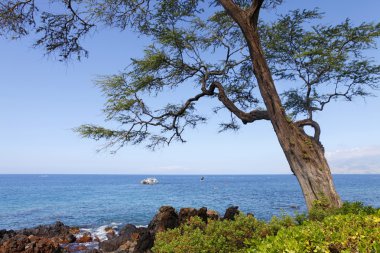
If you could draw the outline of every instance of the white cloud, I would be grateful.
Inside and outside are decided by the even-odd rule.
[[[326,157],[329,163],[333,173],[351,173],[356,174],[363,173],[361,174],[374,173],[380,173],[380,146],[371,146],[367,147],[359,147],[347,149],[341,149],[333,151],[326,152]]]

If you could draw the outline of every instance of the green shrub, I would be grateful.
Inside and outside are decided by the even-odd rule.
[[[197,217],[192,218],[189,224],[185,224],[178,228],[157,234],[153,251],[158,253],[169,252],[181,253],[200,252],[210,253],[223,252],[227,253],[238,252],[245,252],[246,246],[245,241],[254,237],[261,236],[259,233],[264,230],[263,227],[266,227],[269,232],[269,230],[266,224],[256,219],[252,216],[246,216],[242,214],[236,216],[234,221],[227,220],[219,221],[210,220],[207,226]],[[265,233],[264,237],[268,235]]]
[[[260,252],[264,253],[287,252],[301,253],[308,252],[380,252],[380,215],[367,215],[348,214],[344,215],[334,215],[326,218],[322,221],[306,221],[303,225],[290,227],[281,229],[276,235],[269,236],[264,239],[258,239],[254,238],[249,242],[250,246],[246,252]]]
[[[371,206],[366,206],[361,202],[344,202],[342,207],[336,211],[338,212],[336,213],[343,214],[368,214],[368,215],[372,214],[376,214],[379,209],[374,208]]]
[[[341,209],[323,209],[321,204],[314,212],[312,218],[307,219],[305,214],[299,214],[294,217],[283,215],[279,217],[274,217],[268,222],[258,220],[252,216],[238,215],[234,221],[225,220],[221,221],[210,221],[207,225],[198,217],[192,218],[189,223],[182,225],[178,228],[159,233],[156,236],[153,252],[160,253],[211,253],[258,252],[262,253],[287,252],[301,253],[306,252],[357,252],[380,253],[380,209],[365,206],[361,202],[345,203]]]
[[[374,214],[379,210],[370,206],[366,206],[361,202],[344,202],[341,208],[337,209],[333,209],[329,207],[326,201],[322,197],[322,200],[319,200],[314,202],[313,207],[309,212],[309,219],[312,220],[321,221],[326,217],[333,215],[340,214],[368,214],[366,215]]]
[[[294,218],[288,215],[283,215],[279,217],[275,216],[273,216],[271,220],[270,220],[268,224],[268,228],[270,229],[271,235],[276,235],[279,230],[283,228],[286,228],[297,225],[296,224],[296,222]]]

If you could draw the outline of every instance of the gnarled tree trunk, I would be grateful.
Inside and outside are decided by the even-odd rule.
[[[261,95],[267,108],[268,114],[278,139],[287,159],[291,169],[297,178],[302,189],[308,209],[312,207],[315,200],[326,199],[329,203],[330,207],[340,207],[342,203],[335,189],[330,169],[324,155],[323,148],[318,139],[313,138],[305,134],[300,126],[288,120],[280,99],[275,87],[274,82],[264,55],[260,42],[257,26],[259,11],[261,7],[262,1],[254,1],[255,4],[247,11],[241,9],[231,1],[227,0],[221,2],[229,14],[237,23],[240,27],[245,37],[253,65],[253,70],[257,80]]]
[[[260,91],[269,114],[271,122],[275,131],[280,144],[284,152],[291,169],[297,178],[301,186],[308,209],[312,207],[314,201],[324,198],[329,202],[330,207],[341,207],[341,200],[335,189],[329,166],[325,158],[323,148],[318,139],[313,138],[305,134],[298,125],[290,121],[286,115],[277,92],[267,64],[261,49],[258,34],[253,33],[249,41],[255,74],[258,80]],[[319,129],[314,130],[319,131]]]
[[[291,169],[300,183],[309,211],[312,206],[314,201],[319,199],[326,198],[332,208],[341,206],[341,201],[336,191],[334,186],[330,169],[324,155],[323,148],[318,141],[308,136],[297,128],[293,123],[288,123],[288,127],[283,125],[277,120],[273,125],[280,125],[280,129],[276,129],[276,133],[279,141],[289,163]]]

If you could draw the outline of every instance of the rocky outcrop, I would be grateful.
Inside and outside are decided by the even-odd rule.
[[[70,228],[66,226],[61,222],[56,222],[55,224],[49,225],[44,225],[38,226],[34,228],[24,229],[16,231],[10,230],[11,231],[1,230],[0,233],[0,253],[16,253],[20,252],[25,253],[52,253],[65,252],[59,245],[61,243],[71,243],[76,240],[75,236],[70,233]]]
[[[0,246],[2,243],[2,241],[5,241],[13,237],[17,234],[16,231],[12,230],[0,230]]]
[[[178,215],[176,211],[173,207],[169,206],[162,206],[149,224],[148,227],[149,230],[154,233],[167,230],[168,229],[172,229],[178,227],[179,225]]]
[[[55,242],[48,238],[45,238],[32,235],[29,236],[25,235],[19,234],[3,242],[0,247],[0,253],[59,253],[64,252],[57,242]]]
[[[77,243],[85,243],[92,242],[93,240],[93,239],[90,233],[84,233],[81,237],[76,240]]]
[[[207,213],[207,219],[210,220],[218,220],[220,217],[219,213],[217,211],[213,210],[207,210],[206,215]]]
[[[153,247],[155,234],[158,232],[167,230],[175,228],[179,226],[179,217],[176,211],[173,207],[169,206],[162,206],[149,224],[147,228],[141,227],[137,228],[136,226],[129,224],[123,227],[119,232],[119,236],[99,243],[99,247],[102,251],[106,252],[125,253],[123,252],[134,253],[143,253],[150,252],[150,249]]]
[[[191,217],[197,216],[201,218],[203,221],[207,223],[208,218],[207,213],[207,208],[205,207],[203,207],[199,209],[198,210],[194,208],[181,208],[179,212],[179,224],[181,224],[185,223],[189,221]]]
[[[137,243],[133,251],[133,253],[141,253],[150,252],[150,249],[153,247],[154,243],[154,238],[155,234],[153,232],[146,230],[139,234],[139,239],[138,237]]]
[[[18,234],[28,235],[26,236],[32,235],[36,236],[49,238],[56,237],[61,237],[68,236],[70,233],[70,227],[65,225],[62,222],[58,221],[55,224],[51,225],[41,225],[34,228],[29,229],[25,229],[18,231]]]
[[[189,221],[191,217],[197,216],[198,211],[194,208],[181,208],[179,212],[179,223],[181,224],[185,223]]]
[[[216,220],[220,219],[219,213],[213,210],[207,210],[206,206],[199,209],[191,208],[181,208],[178,214],[174,208],[170,206],[162,206],[149,224],[147,228],[138,228],[131,224],[127,225],[120,230],[119,235],[114,238],[99,243],[100,250],[104,252],[123,253],[149,253],[154,244],[154,240],[156,233],[177,227],[181,224],[187,223],[192,217],[197,216],[201,218],[205,222],[211,219]],[[238,207],[231,207],[226,210],[225,219],[233,219],[238,212]]]
[[[228,208],[227,208],[225,213],[223,219],[230,220],[234,220],[235,216],[235,215],[239,214],[238,206],[232,206]]]
[[[108,240],[103,241],[99,243],[99,248],[105,252],[109,252],[116,251],[120,246],[124,244],[128,241],[132,241],[137,239],[138,231],[138,230],[134,225],[128,224],[121,229],[120,232],[119,236],[116,237]]]
[[[76,242],[76,238],[77,239],[73,234],[70,234],[65,237],[65,242],[68,243],[72,243]]]
[[[205,207],[200,208],[197,212],[197,216],[201,218],[203,221],[207,223],[208,219],[207,214],[207,208]]]
[[[154,243],[155,235],[159,232],[175,228],[190,221],[191,217],[198,216],[206,223],[210,220],[216,220],[220,219],[218,212],[203,207],[199,209],[191,208],[181,208],[178,214],[172,206],[162,206],[153,218],[147,227],[139,227],[129,224],[125,226],[118,231],[111,227],[105,229],[107,240],[103,241],[89,233],[85,233],[79,238],[80,228],[71,228],[65,225],[61,222],[57,222],[52,225],[42,225],[34,228],[15,231],[11,230],[0,230],[0,253],[70,253],[74,252],[89,253],[105,253],[109,252],[116,253],[150,253]],[[235,215],[239,213],[237,206],[232,206],[227,209],[222,219],[233,220]]]

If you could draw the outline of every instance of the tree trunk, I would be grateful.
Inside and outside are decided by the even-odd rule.
[[[340,207],[342,203],[339,196],[336,191],[329,166],[325,158],[323,147],[318,141],[304,133],[301,129],[288,119],[277,92],[268,66],[264,57],[260,44],[258,34],[254,33],[249,42],[251,50],[251,54],[256,76],[258,80],[260,91],[270,116],[272,124],[280,144],[283,150],[291,169],[297,178],[303,192],[307,207],[310,210],[316,200],[327,200],[330,207],[334,208]]]
[[[253,65],[253,70],[257,80],[261,95],[266,106],[273,127],[278,139],[287,159],[291,169],[297,178],[303,192],[308,210],[313,206],[315,200],[327,200],[329,206],[333,208],[340,207],[342,203],[339,196],[336,191],[334,186],[330,169],[324,155],[323,148],[319,141],[307,135],[295,124],[288,119],[276,89],[267,63],[261,46],[256,24],[252,20],[246,13],[235,9],[231,9],[226,5],[226,9],[239,25],[245,37],[250,53],[251,58]]]
[[[340,198],[335,189],[329,166],[324,156],[323,148],[320,143],[313,138],[307,135],[291,122],[284,123],[278,119],[273,121],[272,122],[280,144],[284,152],[291,169],[297,178],[301,186],[307,206],[309,210],[312,208],[314,201],[319,200],[328,201],[329,207],[339,207],[342,205]]]

